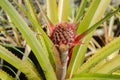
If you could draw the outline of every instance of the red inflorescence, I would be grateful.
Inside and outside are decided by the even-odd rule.
[[[54,29],[53,32],[52,32],[50,37],[54,44],[57,45],[65,44],[66,45],[72,46],[73,42],[74,44],[76,34],[75,31],[75,27],[74,27],[70,24],[66,22],[58,24],[57,24]]]
[[[77,25],[78,24],[71,24],[67,22],[63,22],[61,23],[60,23],[55,26],[51,25],[53,26],[49,26],[51,31],[50,30],[51,34],[50,32],[50,38],[53,42],[55,45],[60,46],[62,44],[70,46],[68,47],[70,48],[77,44],[80,44],[79,40],[83,37],[80,35],[76,35],[75,29]]]

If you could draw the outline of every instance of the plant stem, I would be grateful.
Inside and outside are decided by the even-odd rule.
[[[58,47],[60,58],[61,59],[62,67],[57,69],[56,73],[58,80],[65,80],[66,72],[67,68],[68,56],[68,46],[64,45],[60,45],[60,47]]]

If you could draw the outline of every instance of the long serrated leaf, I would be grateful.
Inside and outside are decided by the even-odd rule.
[[[120,61],[120,55],[118,55],[112,59],[111,60],[106,62],[106,63],[102,65],[96,70],[93,71],[96,73],[111,73],[116,70],[120,68],[120,64],[118,64]]]
[[[39,21],[37,17],[37,13],[36,15],[35,10],[31,1],[32,0],[24,0],[25,4],[26,4],[27,12],[32,18],[35,22],[39,23]],[[36,30],[36,29],[35,28],[35,30]]]
[[[3,80],[16,80],[14,78],[7,73],[2,70],[0,70],[0,79]]]
[[[41,65],[42,68],[45,73],[45,75],[47,79],[56,80],[56,77],[54,71],[50,62],[47,55],[44,54],[46,54],[43,49],[41,45],[34,34],[30,29],[28,26],[20,16],[17,12],[11,5],[7,0],[0,0],[0,5],[7,13],[10,17],[12,21],[15,25],[20,31],[27,42],[31,48],[35,55],[38,60],[38,61]]]
[[[47,15],[51,21],[52,23],[56,24],[58,21],[58,11],[57,4],[56,0],[46,0],[47,6]]]
[[[93,17],[94,16],[97,9],[101,1],[102,0],[96,0],[98,1],[94,0],[93,0],[91,4],[90,5],[90,6],[87,11],[83,19],[80,23],[80,24],[77,29],[78,34],[79,33],[81,33],[86,30],[87,30],[90,25],[91,21],[92,21]]]
[[[23,47],[20,47],[20,46],[14,46],[9,44],[3,44],[3,43],[0,43],[0,45],[4,46],[6,48],[11,50],[15,50],[15,52],[17,52],[23,55],[24,58],[24,60],[22,59],[23,62],[24,62],[24,60],[27,61],[28,66],[29,65],[29,68],[30,68],[35,71],[36,73],[39,74],[37,73],[37,70],[33,62],[30,60],[30,58],[28,57],[28,54],[24,53],[21,51],[19,49],[23,49]],[[40,77],[42,79],[41,74]],[[18,49],[18,48],[20,48]],[[25,58],[26,58],[26,59]]]
[[[120,39],[120,37],[117,38],[110,43],[108,44],[104,47],[96,52],[95,55],[92,56],[87,62],[82,65],[78,71],[78,73],[83,73],[87,72],[99,62],[104,59],[111,54],[117,50],[120,49],[120,43],[119,45]],[[114,47],[113,48],[113,46],[114,46]]]
[[[69,0],[59,0],[58,13],[59,22],[64,21],[68,21],[68,16],[69,12],[68,14],[69,10],[68,12],[69,8]]]
[[[8,69],[15,75],[16,79],[20,80],[18,75],[16,73],[10,66],[2,64],[1,66],[7,68]]]
[[[96,23],[87,30],[80,34],[81,35],[83,35],[83,37],[88,34],[95,30],[98,26],[107,20],[111,17],[116,13],[119,12],[120,9],[118,7],[118,9],[114,11],[109,13],[102,19]]]
[[[6,61],[12,65],[16,68],[18,69],[25,74],[28,78],[28,79],[32,79],[36,78],[36,79],[40,80],[40,75],[39,77],[38,72],[34,72],[36,71],[32,69],[34,68],[30,68],[32,67],[26,62],[28,61],[24,61],[24,62],[18,58],[9,51],[0,45],[0,58],[4,59]],[[17,65],[16,66],[16,64],[17,64]],[[28,73],[29,73],[29,74],[28,75]]]
[[[87,0],[82,0],[78,9],[74,22],[78,21],[82,15],[85,9],[87,2]]]
[[[77,74],[72,77],[74,78],[69,80],[119,80],[120,79],[120,75],[115,75],[109,74],[105,74],[91,73],[86,73],[82,74]]]
[[[39,28],[40,26],[41,28],[40,23],[39,21],[36,13],[31,0],[24,0],[24,1],[26,5],[27,11],[27,15],[28,13],[31,18],[30,20],[36,22],[39,26]],[[43,38],[43,37],[38,35],[37,38],[38,36],[39,40],[41,43],[46,53],[48,54],[47,48],[46,47],[45,42]],[[38,31],[38,26],[34,26],[33,24],[33,28],[34,28],[36,32],[41,33],[39,32]],[[17,5],[18,5],[18,4],[17,3]],[[31,20],[32,19],[34,20]],[[32,23],[33,23],[33,22],[32,21]]]

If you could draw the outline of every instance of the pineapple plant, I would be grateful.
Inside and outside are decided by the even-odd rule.
[[[120,58],[119,54],[118,54],[111,59],[107,61],[104,61],[108,56],[114,52],[119,50],[120,49],[119,40],[120,42],[120,37],[118,37],[102,48],[96,51],[92,57],[89,57],[89,59],[85,61],[85,57],[86,53],[90,40],[93,35],[95,30],[104,22],[109,19],[109,18],[115,14],[119,17],[119,7],[118,9],[111,6],[112,11],[111,11],[103,17],[103,16],[111,1],[112,0],[82,0],[80,5],[76,11],[76,15],[72,20],[72,11],[69,11],[73,10],[70,5],[69,0],[59,0],[57,4],[57,0],[46,0],[46,5],[47,11],[46,9],[47,14],[46,14],[41,6],[38,1],[39,0],[35,0],[35,2],[40,10],[40,12],[44,18],[46,22],[47,26],[47,33],[44,31],[42,25],[41,27],[42,22],[39,22],[39,14],[36,13],[34,6],[32,3],[32,0],[24,0],[25,6],[25,10],[21,4],[21,0],[15,1],[17,0],[13,0],[13,1],[17,7],[22,13],[20,14],[11,3],[7,0],[0,0],[0,5],[1,7],[5,12],[8,18],[10,25],[14,26],[13,29],[17,29],[16,28],[20,31],[21,35],[26,42],[26,47],[27,45],[26,50],[31,50],[35,56],[42,70],[46,80],[83,80],[81,79],[88,80],[103,80],[101,79],[110,80],[118,80],[120,79],[119,70],[120,64],[118,64],[120,60]],[[19,74],[20,76],[21,72],[26,76],[28,80],[40,80],[44,79],[41,75],[36,67],[36,65],[29,59],[30,52],[22,52],[17,49],[16,49],[14,45],[5,44],[1,43],[0,48],[0,58],[4,60],[13,66],[18,70],[15,74],[16,74],[16,77],[11,76],[3,70],[1,68],[0,75],[1,73],[0,79],[4,80],[4,79],[8,80],[19,79]],[[13,53],[9,51],[5,48],[7,46],[15,49],[18,51],[23,54],[23,55],[22,59],[16,57]],[[30,28],[28,24],[25,20],[26,16],[30,22],[32,26],[32,28]],[[90,5],[89,6],[86,11],[86,5]],[[19,38],[15,39],[19,41]],[[90,4],[87,3],[89,2]],[[103,6],[105,7],[100,7]]]

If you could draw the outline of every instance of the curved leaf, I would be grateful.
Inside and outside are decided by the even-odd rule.
[[[70,4],[69,0],[59,0],[59,4],[58,11],[59,22],[66,21],[68,21],[68,16],[69,12],[68,14],[69,10],[68,12],[69,8],[69,2]]]
[[[120,55],[118,55],[112,59],[111,60],[106,62],[106,63],[102,65],[96,70],[93,71],[96,73],[111,73],[116,70],[120,68],[120,63],[119,65],[120,59]]]
[[[26,61],[23,62],[23,61],[18,58],[9,51],[0,45],[0,58],[4,59],[4,60],[12,65],[16,68],[18,69],[25,74],[28,78],[29,79],[34,79],[41,80],[39,75],[35,68],[34,68]],[[17,65],[16,66],[16,64],[17,64]]]
[[[87,62],[82,65],[78,71],[78,73],[83,73],[87,72],[99,62],[104,59],[115,51],[119,49],[120,49],[120,43],[119,45],[120,39],[120,37],[117,38],[110,43],[108,44],[104,47],[96,52],[95,55],[92,56]],[[113,48],[113,46],[114,46],[114,47]]]
[[[72,79],[69,80],[119,80],[120,79],[120,75],[115,75],[109,74],[105,74],[91,73],[87,73],[83,74],[78,74],[74,75]]]
[[[82,0],[79,7],[77,12],[75,13],[77,13],[75,18],[74,22],[78,21],[82,15],[85,9],[87,2],[87,0]]]
[[[47,6],[47,15],[51,21],[51,22],[55,24],[58,23],[58,11],[57,4],[56,0],[46,0]]]
[[[14,78],[2,70],[0,70],[0,80],[16,80]]]

